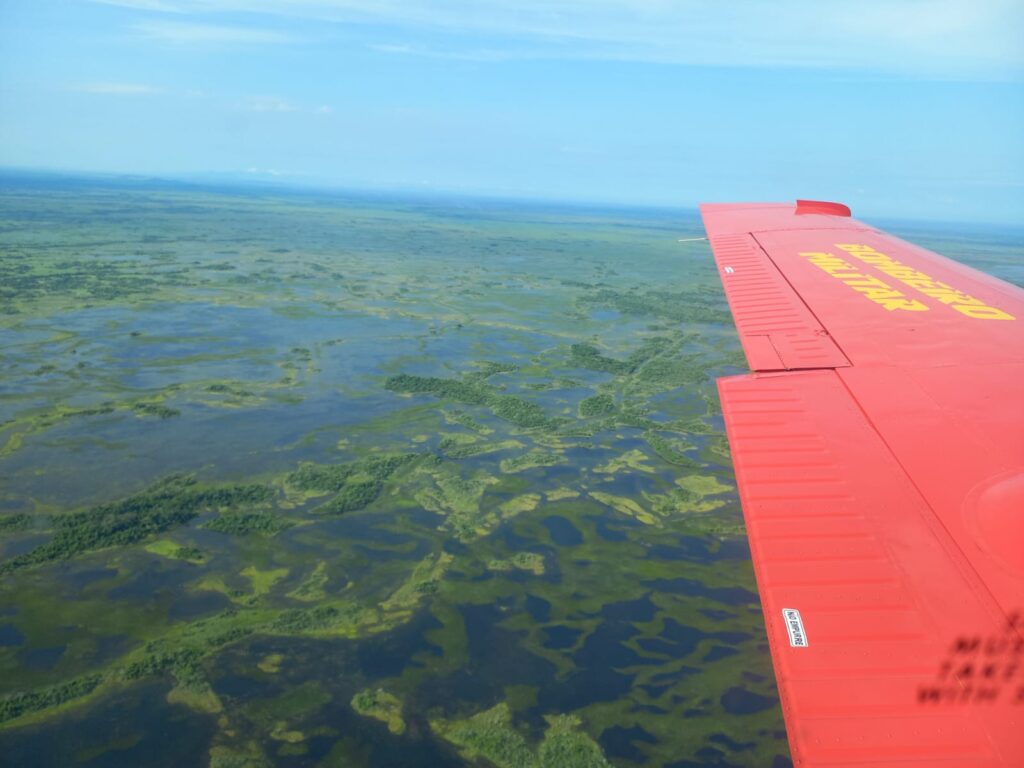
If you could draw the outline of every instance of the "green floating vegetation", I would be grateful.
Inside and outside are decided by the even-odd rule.
[[[699,463],[688,457],[684,452],[695,449],[695,446],[678,439],[667,438],[653,431],[648,431],[645,435],[645,439],[655,453],[666,462],[673,465],[691,468],[699,467]]]
[[[420,457],[418,453],[373,456],[361,460],[335,465],[305,463],[297,470],[289,475],[287,479],[289,485],[309,495],[315,496],[334,492],[335,496],[317,508],[317,513],[325,515],[338,515],[363,509],[377,499],[383,491],[385,482],[401,468],[408,465]]]
[[[539,750],[539,767],[544,768],[611,768],[611,765],[605,758],[599,746],[586,734],[578,729],[582,722],[578,717],[571,715],[545,716],[548,727]]]
[[[443,411],[443,415],[447,423],[462,426],[478,434],[483,435],[491,434],[493,430],[482,425],[478,422],[469,414],[461,410]]]
[[[637,372],[637,379],[642,382],[661,385],[671,388],[678,387],[688,384],[697,384],[707,379],[708,375],[705,367],[695,360],[686,358],[674,359],[659,358],[651,360],[642,366]]]
[[[719,294],[696,288],[675,292],[663,291],[616,290],[611,288],[602,288],[594,292],[583,295],[577,300],[584,305],[594,305],[615,309],[623,314],[644,317],[651,316],[682,323],[706,323],[729,324],[731,315],[724,307]]]
[[[259,511],[257,512],[233,512],[223,514],[203,524],[202,528],[225,534],[238,536],[258,533],[263,535],[272,536],[297,524],[295,521],[269,511]]]
[[[271,764],[256,743],[249,743],[241,746],[215,745],[209,749],[209,768],[268,768]]]
[[[479,713],[465,720],[451,721],[440,719],[430,721],[431,731],[453,744],[465,759],[473,761],[483,758],[499,768],[536,768],[537,761],[525,738],[512,726],[511,712],[507,703],[502,702],[490,709]]]
[[[631,470],[652,473],[656,471],[654,467],[647,463],[649,457],[642,451],[638,449],[633,449],[609,460],[605,464],[594,467],[594,471],[598,473],[614,475],[627,470]]]
[[[702,474],[690,474],[676,479],[676,484],[695,498],[702,498],[706,496],[724,494],[734,490],[733,486],[720,482],[714,475]]]
[[[253,593],[257,597],[269,593],[275,583],[286,577],[290,570],[286,568],[270,569],[261,571],[253,566],[249,566],[241,571],[241,575],[249,579],[252,585]]]
[[[120,501],[97,506],[81,512],[69,513],[53,517],[54,534],[50,540],[26,553],[0,563],[0,575],[31,566],[67,559],[95,550],[134,544],[154,534],[165,532],[189,522],[203,511],[266,503],[276,496],[272,488],[260,485],[236,485],[213,488],[199,488],[191,477],[174,476],[161,481],[148,490]]]
[[[467,377],[479,379],[486,379],[492,376],[502,373],[511,373],[519,370],[519,366],[513,363],[498,362],[490,361],[476,363],[479,369],[468,374]]]
[[[721,483],[714,476],[693,474],[676,479],[677,487],[663,494],[642,493],[654,514],[659,518],[678,517],[684,518],[687,527],[705,534],[718,537],[728,537],[742,535],[745,529],[740,520],[709,514],[725,506],[726,500],[719,497],[733,490],[731,486]]]
[[[257,664],[258,669],[268,674],[278,674],[285,657],[281,654],[275,653],[264,656]]]
[[[468,542],[489,534],[503,521],[521,513],[536,508],[541,499],[539,494],[523,494],[512,498],[495,507],[485,508],[481,501],[487,487],[500,481],[484,471],[478,471],[467,477],[462,476],[457,466],[450,463],[439,462],[432,465],[425,465],[421,471],[429,474],[433,482],[431,486],[420,490],[415,495],[415,499],[423,508],[446,517],[442,527],[449,530],[462,542]]]
[[[442,433],[442,438],[438,445],[439,450],[446,453],[451,450],[456,450],[461,446],[467,446],[476,444],[480,442],[479,436],[475,434],[463,433]]]
[[[457,445],[453,447],[446,447],[442,444],[441,448],[446,458],[454,460],[462,459],[485,454],[508,450],[512,450],[523,447],[523,443],[513,439],[497,441],[483,441],[470,444]]]
[[[392,734],[400,735],[406,731],[406,724],[402,716],[402,703],[397,697],[380,688],[375,690],[367,689],[356,693],[351,700],[351,706],[359,715],[369,717],[385,723]]]
[[[0,533],[10,533],[25,530],[31,525],[31,515],[24,513],[17,513],[0,517]]]
[[[39,690],[27,692],[19,692],[0,699],[0,724],[27,714],[56,707],[72,700],[89,694],[103,681],[102,674],[91,674]]]
[[[629,363],[603,355],[596,347],[587,343],[576,343],[571,346],[571,363],[576,366],[590,370],[620,375],[629,373],[633,370]]]
[[[151,416],[166,419],[180,415],[180,410],[162,405],[158,403],[146,403],[136,403],[132,405],[132,410],[137,414],[143,416]]]
[[[547,500],[551,502],[576,499],[580,496],[580,491],[573,489],[564,487],[560,487],[546,492],[545,495]]]
[[[493,394],[493,388],[475,381],[466,382],[453,379],[417,376],[406,374],[401,374],[387,378],[384,386],[387,390],[400,393],[413,394],[430,394],[442,399],[472,405],[488,405]]]
[[[559,425],[559,420],[549,418],[543,408],[537,404],[512,395],[499,395],[492,397],[489,404],[494,415],[515,425],[522,428],[538,428],[542,427],[553,428]]]
[[[570,349],[570,361],[573,365],[590,370],[609,373],[616,375],[627,375],[636,372],[648,361],[667,350],[672,344],[672,340],[664,337],[648,338],[624,361],[603,355],[598,348],[588,343],[577,343],[572,345]]]
[[[661,525],[659,517],[646,510],[632,499],[603,492],[591,491],[589,495],[599,502],[608,506],[623,514],[633,518],[646,525]]]
[[[288,475],[287,482],[292,486],[303,491],[321,493],[337,492],[343,489],[351,478],[358,477],[369,479],[382,483],[389,479],[397,470],[417,459],[419,454],[407,453],[373,456],[353,462],[331,465],[308,463],[302,463],[298,469]]]
[[[272,723],[277,727],[320,710],[332,700],[332,696],[319,680],[308,680],[300,684],[288,687],[281,693],[275,697],[257,699],[248,706],[246,714],[252,719],[266,723]]]
[[[516,570],[523,570],[538,576],[545,574],[545,561],[544,556],[538,553],[526,552],[521,552],[508,559],[494,559],[488,562],[487,566],[488,570],[499,572],[508,572]]]
[[[609,415],[615,411],[615,402],[611,395],[604,393],[600,393],[587,398],[580,402],[578,409],[578,413],[581,418],[591,418]]]
[[[501,473],[510,474],[534,468],[552,466],[563,462],[564,460],[561,454],[539,449],[534,449],[522,455],[502,460],[500,464]]]
[[[179,560],[195,564],[200,564],[206,561],[206,554],[198,548],[193,546],[184,546],[167,539],[160,539],[144,545],[144,549],[148,552],[170,559]]]
[[[487,487],[497,482],[496,478],[480,471],[464,479],[457,467],[449,463],[441,463],[422,469],[429,474],[433,482],[432,487],[422,489],[415,494],[415,499],[423,508],[446,517],[445,524],[461,541],[468,541],[485,534],[488,530],[481,520],[481,500]]]
[[[305,602],[315,602],[326,597],[325,588],[329,578],[326,561],[319,561],[310,575],[305,579],[292,591],[288,593],[288,597]]]
[[[468,381],[444,378],[413,376],[406,373],[387,378],[384,387],[390,391],[406,394],[431,394],[440,399],[472,405],[487,406],[495,416],[524,429],[543,428],[553,429],[563,422],[547,416],[543,408],[535,403],[516,396],[500,394],[498,390],[477,378],[472,378]]]
[[[540,744],[534,749],[512,723],[511,711],[507,703],[503,702],[490,709],[479,713],[465,720],[451,721],[440,719],[430,721],[430,727],[438,735],[453,744],[466,760],[486,760],[499,768],[612,768],[605,758],[598,744],[580,729],[581,721],[576,717],[569,715],[544,716],[548,726]]]
[[[363,509],[378,498],[383,490],[383,483],[373,478],[350,478],[340,490],[335,497],[317,508],[318,514],[333,515],[338,515]]]

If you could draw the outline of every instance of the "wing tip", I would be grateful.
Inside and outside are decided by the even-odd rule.
[[[702,213],[720,213],[744,211],[757,211],[772,210],[789,211],[797,215],[815,214],[845,217],[852,217],[852,212],[849,206],[840,202],[802,199],[796,199],[795,205],[783,203],[701,203],[699,207]]]
[[[831,215],[845,217],[852,217],[852,210],[846,204],[830,201],[804,200],[799,199],[796,202],[796,208],[795,212],[797,215],[814,214],[818,214]]]

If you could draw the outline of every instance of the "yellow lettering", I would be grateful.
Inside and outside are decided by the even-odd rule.
[[[885,299],[878,301],[884,308],[890,311],[896,310],[913,311],[928,311],[929,307],[921,302],[903,297],[896,299]]]
[[[1015,320],[1013,316],[1001,310],[986,305],[981,301],[900,262],[866,245],[852,244],[836,244],[837,248],[851,254],[861,261],[871,265],[887,275],[973,319],[990,319]],[[861,276],[850,274],[846,275],[835,275],[852,287],[891,310],[896,309],[915,311],[928,310],[927,306],[916,300],[890,298],[880,290],[874,291],[857,287],[868,285]],[[882,286],[890,287],[879,281]],[[828,257],[832,254],[821,254]]]
[[[860,293],[870,300],[882,306],[887,310],[928,311],[930,307],[918,301],[909,299],[902,293],[878,278],[855,271],[853,266],[829,252],[801,252],[800,255],[833,277],[840,280],[853,290]],[[865,246],[839,245],[838,247],[848,251],[868,248]],[[874,262],[888,258],[881,254],[875,254]],[[860,253],[854,253],[860,258]],[[868,261],[867,257],[861,260]]]
[[[998,320],[1015,320],[1015,317],[999,309],[982,304],[980,306],[976,305],[952,304],[953,309],[967,316],[975,319]]]

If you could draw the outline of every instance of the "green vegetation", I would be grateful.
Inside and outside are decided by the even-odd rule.
[[[524,570],[539,576],[545,573],[544,555],[530,552],[521,552],[508,559],[494,559],[488,562],[487,566],[488,570],[500,572],[507,572],[515,570]]]
[[[514,727],[509,706],[504,702],[462,721],[431,720],[430,725],[432,730],[455,746],[461,755],[468,760],[484,759],[498,768],[612,768],[598,745],[585,733],[580,730],[581,720],[570,715],[546,716],[547,729],[541,742],[536,750],[532,749],[522,734]]]
[[[645,434],[645,438],[651,447],[661,459],[672,465],[694,468],[700,466],[697,462],[687,456],[684,452],[695,449],[693,446],[680,440],[667,438],[656,432],[650,431]]]
[[[415,376],[406,374],[400,374],[388,378],[383,386],[390,391],[408,394],[430,394],[445,400],[473,405],[488,405],[493,395],[493,389],[476,381],[467,382],[451,379]]]
[[[170,530],[189,522],[203,511],[266,503],[274,497],[273,489],[259,485],[239,485],[210,488],[198,487],[192,478],[176,476],[161,481],[147,491],[120,501],[97,506],[85,511],[60,515],[53,518],[54,533],[49,541],[24,554],[9,559],[0,564],[0,575],[34,565],[68,559],[84,553],[106,548],[130,545],[141,541],[154,534]]]
[[[444,516],[446,520],[445,524],[459,540],[467,541],[482,535],[488,530],[482,521],[481,500],[487,487],[498,481],[491,476],[479,473],[464,478],[452,463],[441,463],[422,469],[431,478],[431,485],[416,493],[415,500],[426,509]]]
[[[632,353],[626,361],[621,361],[607,356],[601,353],[598,348],[588,343],[576,343],[571,346],[571,363],[576,366],[590,370],[609,373],[619,376],[632,374],[640,370],[648,361],[667,350],[671,344],[669,339],[662,337],[648,338]]]
[[[541,428],[553,429],[559,425],[559,420],[549,418],[543,408],[535,403],[513,395],[502,395],[493,387],[484,383],[478,378],[472,378],[468,381],[433,377],[424,377],[402,374],[387,378],[385,389],[404,394],[430,394],[441,399],[471,405],[488,406],[495,416],[524,429]]]
[[[579,403],[578,410],[580,418],[590,418],[608,415],[615,411],[615,404],[613,396],[603,393],[586,398]]]
[[[59,706],[74,699],[87,695],[99,685],[103,678],[101,674],[91,674],[36,691],[16,693],[0,699],[0,723],[15,719],[23,715]]]
[[[402,705],[400,700],[395,696],[382,689],[366,689],[354,695],[351,701],[352,708],[360,715],[373,718],[385,723],[392,734],[400,735],[406,731],[406,724],[402,716]]]
[[[17,513],[15,514],[0,517],[0,533],[6,533],[20,531],[27,529],[31,523],[31,516],[25,513]]]
[[[206,559],[204,553],[199,548],[192,546],[182,546],[175,549],[172,558],[190,562],[202,562]]]
[[[586,306],[599,306],[615,309],[623,314],[642,317],[653,316],[680,323],[705,323],[728,324],[731,319],[717,290],[713,292],[694,289],[673,292],[669,291],[625,291],[603,288],[593,293],[584,295],[579,301]]]
[[[599,746],[588,736],[578,729],[581,723],[580,719],[570,715],[546,716],[549,725],[539,749],[539,767],[544,768],[611,768],[611,764],[605,759]]]
[[[352,478],[362,482],[372,481],[383,484],[399,469],[418,459],[418,454],[409,454],[390,454],[369,457],[358,461],[333,465],[306,463],[301,464],[299,469],[289,474],[287,478],[289,484],[303,491],[325,493],[341,491]]]
[[[313,602],[324,599],[326,595],[325,588],[328,582],[327,562],[321,560],[310,575],[305,579],[292,591],[287,594],[290,598],[305,602]]]
[[[535,768],[536,759],[523,736],[512,726],[511,713],[507,704],[500,703],[494,707],[462,721],[433,720],[429,723],[433,731],[454,745],[467,760],[485,759],[499,768]]]
[[[159,539],[146,544],[143,548],[147,551],[170,559],[179,560],[196,564],[205,562],[206,556],[204,552],[195,546],[183,546],[167,539]]]
[[[338,515],[363,509],[377,499],[383,491],[385,484],[399,469],[408,465],[418,459],[418,453],[373,456],[357,461],[335,465],[303,464],[288,476],[289,485],[309,495],[321,495],[334,492],[336,496],[316,508],[320,515]]]
[[[469,373],[468,377],[479,379],[486,379],[492,376],[502,373],[511,373],[519,370],[519,366],[513,363],[489,361],[485,361],[477,364],[479,370]]]
[[[551,466],[562,463],[564,459],[560,454],[540,449],[535,449],[524,454],[501,461],[500,466],[501,471],[506,474],[518,472],[534,468]]]
[[[261,659],[257,665],[260,670],[268,674],[278,674],[285,657],[281,654],[269,654]]]
[[[162,419],[166,419],[181,415],[179,410],[156,403],[136,403],[131,407],[139,416],[153,416]]]
[[[543,408],[535,403],[510,395],[493,396],[489,403],[492,411],[496,416],[512,423],[520,428],[555,428],[559,421],[548,418]]]
[[[240,536],[255,533],[272,536],[295,525],[294,521],[271,512],[265,511],[257,512],[236,512],[223,514],[205,523],[200,527],[229,535]]]
[[[596,500],[623,514],[633,518],[646,525],[660,525],[659,518],[646,510],[642,506],[632,499],[604,492],[591,491],[590,495]]]
[[[618,375],[630,373],[633,369],[629,363],[617,360],[604,355],[593,345],[585,343],[579,343],[571,345],[571,363],[576,366],[590,370]]]
[[[241,575],[249,579],[252,584],[253,593],[256,597],[269,593],[275,583],[286,577],[290,571],[286,568],[282,568],[265,570],[260,570],[250,565],[249,567],[241,571]]]
[[[363,509],[379,497],[383,489],[383,482],[372,479],[349,479],[334,498],[317,508],[320,514],[336,515]]]
[[[627,470],[651,473],[656,471],[654,467],[647,463],[649,458],[644,452],[638,449],[633,449],[621,455],[613,458],[604,464],[594,467],[594,472],[615,475]]]

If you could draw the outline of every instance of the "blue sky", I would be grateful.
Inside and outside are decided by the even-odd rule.
[[[843,200],[863,215],[1022,223],[1024,211],[1024,6],[1019,0],[522,0],[0,0],[0,165],[167,175],[234,173],[292,183],[449,191],[532,198],[685,206],[704,201],[818,198]]]

